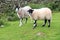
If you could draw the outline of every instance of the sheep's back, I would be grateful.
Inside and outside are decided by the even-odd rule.
[[[51,19],[52,14],[50,13],[52,13],[50,9],[48,8],[41,8],[39,12],[40,16],[40,18],[45,19],[46,18],[47,19]]]

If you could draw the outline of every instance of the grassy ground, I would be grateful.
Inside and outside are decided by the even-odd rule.
[[[38,25],[34,30],[32,28],[34,27],[32,25],[34,24],[29,20],[28,19],[28,23],[23,25],[22,27],[19,27],[19,21],[8,22],[7,26],[6,24],[5,27],[1,28],[0,29],[0,40],[60,40],[60,20],[59,16],[60,18],[60,13],[53,13],[52,22],[51,23],[51,27],[49,29],[46,24],[45,28],[44,26],[43,28],[42,25],[43,21],[38,21],[38,23],[37,21]]]

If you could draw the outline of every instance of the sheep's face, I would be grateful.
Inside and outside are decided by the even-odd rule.
[[[16,13],[18,11],[20,7],[16,5],[15,10],[16,8]]]
[[[30,9],[27,11],[32,14],[34,10]]]

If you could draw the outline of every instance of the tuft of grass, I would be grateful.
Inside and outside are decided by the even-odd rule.
[[[38,9],[41,8],[46,7],[46,5],[41,4],[37,4],[31,3],[28,5],[30,6],[34,9]],[[48,7],[49,6],[47,6],[47,7]]]

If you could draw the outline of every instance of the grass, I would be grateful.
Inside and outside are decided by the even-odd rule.
[[[32,28],[34,27],[32,25],[34,24],[29,20],[28,19],[28,23],[23,25],[22,27],[19,27],[19,21],[14,21],[10,22],[9,21],[7,25],[4,26],[6,27],[0,28],[0,40],[60,40],[60,20],[59,16],[60,18],[60,13],[53,13],[52,22],[51,23],[51,27],[49,28],[48,29],[47,25],[44,27],[41,26],[43,21],[38,21],[38,23],[37,21],[38,25],[34,30]]]

